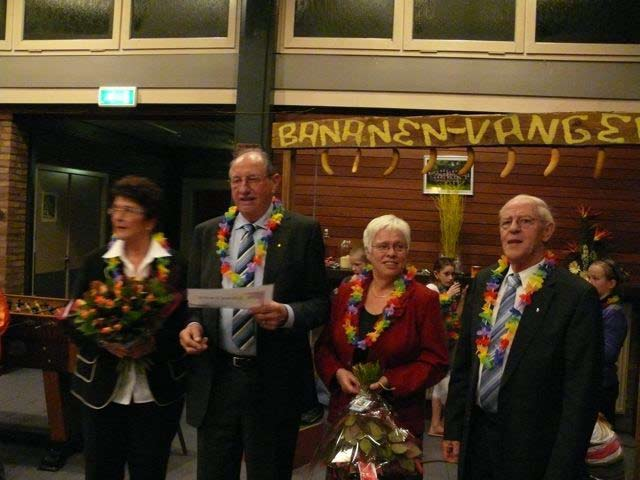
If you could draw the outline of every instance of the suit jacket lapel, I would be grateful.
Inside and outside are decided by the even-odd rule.
[[[531,341],[538,331],[544,327],[544,320],[548,309],[555,295],[555,289],[554,285],[556,281],[555,272],[552,272],[545,281],[542,288],[533,294],[531,303],[526,307],[520,320],[516,334],[508,356],[501,382],[502,386],[506,382],[517,367]]]
[[[208,235],[211,235],[212,240],[211,241],[211,254],[208,258],[211,263],[211,274],[209,282],[210,282],[209,287],[214,288],[222,288],[222,276],[220,271],[221,263],[220,257],[217,251],[216,241],[217,232],[219,227],[219,223],[222,219],[220,216],[214,223],[214,227],[209,231]]]
[[[291,225],[289,213],[285,211],[282,222],[274,232],[271,240],[267,248],[267,252],[264,272],[263,283],[265,285],[270,284],[275,282],[280,267],[283,263],[286,249],[286,239],[291,238],[289,232]]]

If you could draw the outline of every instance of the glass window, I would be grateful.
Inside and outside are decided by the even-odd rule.
[[[640,44],[640,1],[636,0],[537,0],[535,42],[575,43],[606,44]]]
[[[413,39],[463,40],[494,41],[515,41],[516,0],[413,0]]]
[[[7,4],[7,0],[0,0],[0,41],[6,39],[6,30]]]
[[[229,11],[229,0],[133,0],[131,22],[131,38],[187,38],[210,37],[226,37],[228,33]]]
[[[111,39],[113,35],[114,0],[25,0],[24,9],[24,22],[23,39],[28,40],[58,40],[81,39]]]
[[[295,5],[294,37],[352,38],[377,38],[392,39],[394,31],[394,0],[296,0]]]

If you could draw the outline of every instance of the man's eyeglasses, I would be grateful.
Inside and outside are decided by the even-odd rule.
[[[382,243],[378,244],[371,245],[373,249],[380,253],[385,253],[392,249],[398,253],[403,253],[407,250],[407,246],[402,243],[396,243],[392,244],[386,243]]]
[[[110,215],[114,215],[115,213],[119,213],[127,215],[144,215],[146,210],[138,208],[126,206],[112,206],[106,211]]]
[[[499,225],[502,230],[508,230],[512,225],[515,222],[520,229],[526,229],[530,228],[537,222],[537,218],[530,217],[526,217],[506,218],[500,220]]]
[[[268,175],[251,175],[244,177],[233,177],[229,179],[230,185],[234,188],[239,188],[245,182],[249,187],[253,187],[260,183],[265,179],[268,178]]]

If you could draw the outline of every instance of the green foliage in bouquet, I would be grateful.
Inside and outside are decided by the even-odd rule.
[[[381,375],[380,365],[376,362],[354,365],[353,372],[361,386],[361,391],[350,404],[350,410],[336,425],[322,456],[327,465],[327,478],[333,480],[359,479],[359,464],[373,464],[380,479],[388,480],[409,478],[415,475],[421,478],[422,465],[421,460],[422,452],[415,439],[407,430],[399,427],[394,422],[389,406],[377,393],[368,391],[368,385],[377,382]]]
[[[106,282],[96,281],[91,282],[89,290],[84,294],[82,299],[76,300],[74,307],[75,313],[74,324],[77,330],[85,336],[98,341],[115,342],[125,344],[150,336],[159,328],[174,297],[163,280],[155,277],[144,280],[135,280],[124,277]]]
[[[374,362],[360,363],[353,366],[352,372],[360,384],[362,390],[368,391],[370,385],[378,381],[382,375],[382,370],[378,361]]]

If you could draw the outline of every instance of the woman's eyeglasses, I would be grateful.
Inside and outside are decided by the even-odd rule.
[[[144,215],[145,211],[144,209],[126,206],[111,206],[107,211],[108,215],[113,215],[116,213],[120,213],[126,215]]]
[[[407,246],[402,243],[396,243],[392,244],[386,243],[376,244],[372,245],[372,248],[378,252],[382,253],[386,253],[388,251],[393,249],[396,253],[402,253],[407,250]]]

